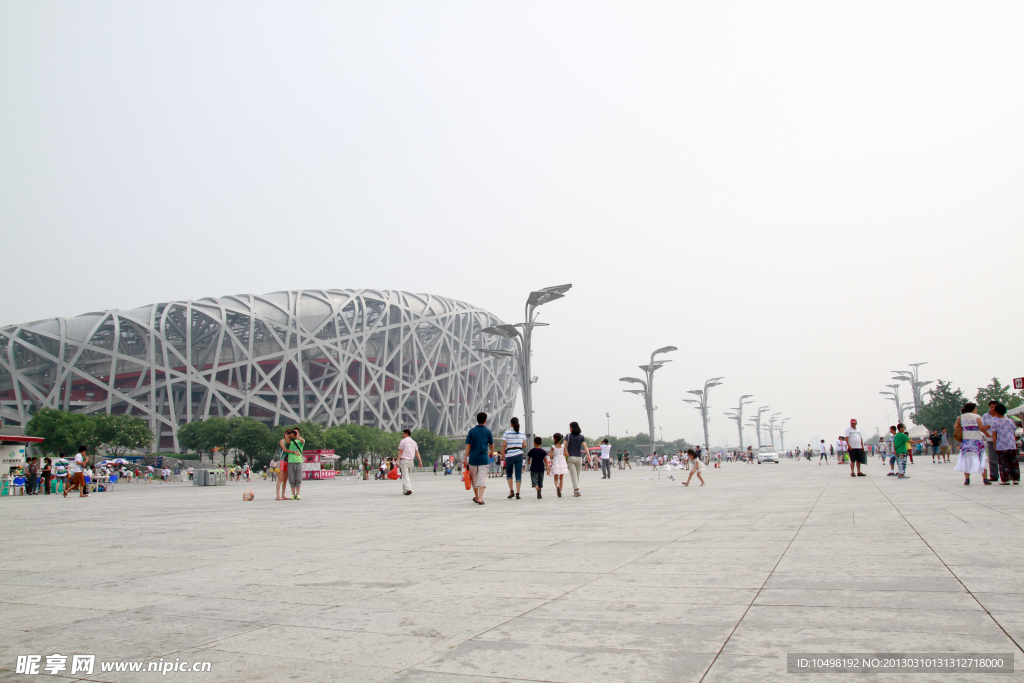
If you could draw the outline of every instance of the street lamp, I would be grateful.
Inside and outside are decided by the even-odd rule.
[[[748,424],[755,427],[756,429],[758,443],[759,449],[762,445],[762,418],[764,413],[771,409],[769,406],[760,406],[758,409],[756,414]]]
[[[781,420],[778,427],[778,431],[780,436],[780,450],[785,450],[784,445],[784,424],[790,420],[790,418],[786,418]]]
[[[654,351],[651,355],[650,364],[639,366],[645,372],[647,380],[631,377],[622,378],[618,381],[640,384],[644,389],[629,389],[623,391],[640,395],[644,400],[648,421],[650,442],[649,449],[649,455],[653,456],[655,440],[653,412],[655,408],[653,401],[653,378],[654,372],[666,363],[671,362],[669,359],[655,360],[656,355],[678,350],[673,346],[666,346]]]
[[[606,417],[607,423],[606,428],[607,430],[605,435],[610,437],[610,413],[606,413]]]
[[[697,399],[681,399],[685,402],[695,404],[694,407],[701,415],[703,428],[705,452],[709,452],[709,444],[708,421],[709,421],[707,400],[710,388],[721,385],[722,377],[707,379],[702,390],[691,390],[686,392],[697,396]]]
[[[754,402],[744,400],[752,397],[752,395],[744,395],[740,397],[738,407],[734,409],[732,413],[725,413],[725,415],[736,422],[739,433],[739,450],[743,452],[743,434],[742,430],[743,424],[743,407]]]
[[[516,359],[520,385],[523,391],[525,435],[528,443],[532,443],[533,427],[532,385],[536,380],[531,373],[531,346],[533,327],[547,325],[536,322],[537,308],[544,304],[564,297],[572,285],[566,284],[533,291],[529,294],[525,307],[525,318],[523,323],[513,325],[504,324],[482,329],[483,333],[512,339],[516,347],[516,352],[502,350],[476,349],[480,352],[499,357],[512,357]]]
[[[772,442],[774,442],[775,430],[775,424],[776,420],[782,413],[776,413],[772,414],[769,420],[769,437]]]
[[[897,384],[887,385],[886,386],[894,391],[888,392],[878,392],[882,395],[886,396],[896,404],[897,412],[898,422],[905,424],[904,415],[904,410],[908,407],[912,406],[913,402],[901,402],[899,396],[899,389],[901,385]]]
[[[913,369],[909,371],[898,370],[893,372],[896,376],[891,379],[898,381],[904,381],[910,384],[915,414],[918,414],[923,406],[923,399],[921,391],[923,387],[933,383],[932,381],[923,382],[919,381],[918,374],[918,367],[927,363],[922,363],[908,364]]]

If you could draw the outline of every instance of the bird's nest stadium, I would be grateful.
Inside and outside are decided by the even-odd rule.
[[[483,328],[502,323],[494,314],[466,303],[434,295],[378,290],[301,290],[160,303],[126,311],[114,310],[7,326],[0,330],[0,416],[5,424],[26,424],[35,410],[45,407],[85,413],[126,413],[146,417],[156,437],[155,449],[178,452],[177,425],[214,416],[250,416],[271,425],[309,420],[329,426],[341,423],[363,424],[394,431],[424,427],[443,435],[461,434],[475,423],[474,414],[486,410],[499,425],[510,418],[518,388],[513,358],[485,356],[477,348],[513,350],[510,340],[480,332]]]

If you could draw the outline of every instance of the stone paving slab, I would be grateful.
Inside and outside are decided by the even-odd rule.
[[[582,498],[556,497],[550,485],[540,501],[526,488],[522,500],[506,500],[504,480],[490,479],[486,506],[473,505],[458,478],[416,474],[413,496],[401,496],[399,483],[349,480],[305,482],[302,501],[274,501],[272,482],[254,481],[255,501],[241,501],[245,484],[200,488],[184,484],[126,485],[88,499],[44,497],[0,499],[0,681],[36,679],[14,673],[17,654],[94,653],[98,660],[209,661],[215,681],[485,682],[508,681],[950,681],[951,674],[787,675],[786,652],[1014,652],[1024,668],[1024,618],[1024,495],[1020,487],[964,487],[951,465],[914,464],[908,480],[896,481],[875,460],[867,477],[850,478],[848,468],[791,461],[766,466],[731,464],[707,471],[708,486],[685,488],[646,469],[584,474]],[[196,678],[195,673],[98,672],[73,679],[113,682]],[[1022,675],[956,675],[957,681],[1018,680]]]

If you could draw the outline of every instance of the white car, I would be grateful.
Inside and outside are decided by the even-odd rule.
[[[778,454],[773,447],[761,447],[757,454],[757,460],[758,464],[765,462],[773,462],[776,464],[780,463]]]

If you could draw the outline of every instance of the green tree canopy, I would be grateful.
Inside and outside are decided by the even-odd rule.
[[[1024,398],[1019,394],[1013,394],[1010,386],[1001,384],[998,378],[993,377],[990,383],[985,387],[978,388],[976,395],[975,401],[978,405],[979,414],[982,414],[988,411],[988,401],[994,400],[1004,405],[1008,410],[1019,406],[1024,403]]]
[[[198,421],[184,424],[179,426],[177,430],[177,435],[179,446],[187,453],[191,451],[196,453],[201,459],[204,452],[208,451],[202,434],[202,422]]]
[[[30,436],[42,437],[44,441],[34,446],[44,453],[70,455],[78,451],[79,446],[83,445],[92,450],[100,443],[96,434],[96,421],[90,416],[47,408],[43,408],[36,412],[26,426],[26,434]]]
[[[111,453],[116,456],[125,455],[128,451],[146,448],[152,444],[154,436],[145,419],[137,416],[122,414],[113,415],[102,413],[91,416],[95,423],[95,434],[97,441]]]
[[[262,466],[269,463],[271,453],[273,453],[276,444],[269,429],[264,423],[249,417],[232,417],[230,421],[230,429],[228,435],[228,447],[238,454],[242,453],[253,467]]]
[[[935,388],[930,392],[929,399],[918,413],[911,415],[911,419],[915,424],[922,425],[930,430],[935,429],[940,431],[945,427],[952,436],[954,423],[961,413],[962,406],[968,401],[961,390],[952,388],[950,383],[938,379]]]

